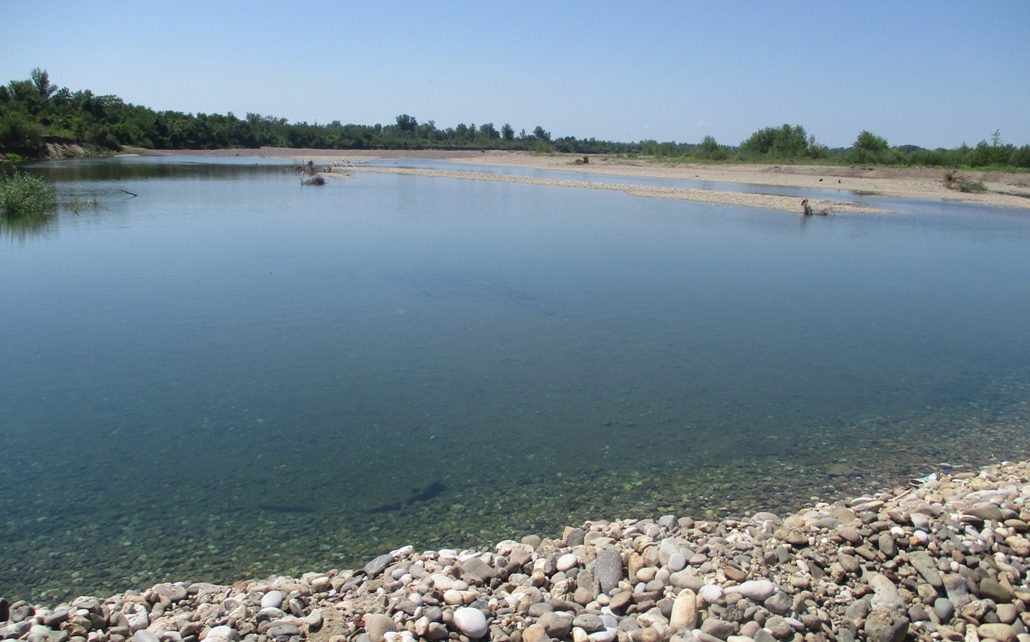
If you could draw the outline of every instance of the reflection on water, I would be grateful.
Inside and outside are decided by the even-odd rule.
[[[195,157],[170,155],[150,157],[125,157],[52,161],[30,166],[30,170],[57,181],[124,181],[138,179],[164,179],[241,180],[267,174],[283,173],[293,165],[290,160],[255,157]]]
[[[98,593],[165,580],[214,580],[353,565],[405,542],[427,547],[481,544],[590,518],[670,512],[741,514],[909,477],[940,461],[966,462],[1027,452],[1028,397],[1030,222],[1012,212],[951,204],[890,202],[898,217],[841,216],[805,222],[782,213],[540,186],[368,174],[334,178],[323,188],[302,188],[287,167],[223,162],[214,167],[178,157],[47,165],[62,194],[96,195],[100,207],[60,212],[56,232],[0,246],[0,325],[13,340],[0,344],[0,438],[10,456],[0,471],[0,593],[52,600],[71,593]]]
[[[14,242],[23,243],[30,237],[51,235],[56,232],[57,221],[56,217],[8,217],[0,216],[0,238],[4,238]]]

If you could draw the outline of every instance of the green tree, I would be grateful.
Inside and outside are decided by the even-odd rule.
[[[1009,160],[1009,164],[1016,167],[1030,168],[1030,145],[1025,145],[1019,148],[1013,148]]]
[[[396,126],[404,135],[409,136],[414,135],[418,126],[418,122],[414,117],[407,114],[401,114],[396,117]]]
[[[866,130],[862,130],[858,135],[855,141],[844,157],[851,163],[874,163],[887,161],[887,152],[889,148],[887,140]]]
[[[30,74],[31,80],[39,95],[45,100],[49,98],[58,89],[50,84],[49,75],[45,70],[38,68],[34,68]]]
[[[9,153],[15,153],[30,158],[38,157],[44,154],[46,149],[44,138],[45,130],[43,126],[23,114],[9,110],[0,110],[0,152]]]
[[[866,130],[862,130],[859,134],[853,146],[854,149],[861,150],[874,153],[886,151],[889,146],[887,140]]]
[[[496,140],[500,138],[500,134],[493,124],[494,123],[487,123],[480,126],[479,131],[479,137],[487,141]]]
[[[470,143],[474,136],[474,129],[463,123],[459,123],[454,129],[454,133],[453,137],[458,143],[463,144]]]
[[[728,152],[716,140],[713,136],[709,135],[702,140],[699,152],[701,157],[708,160],[725,160],[728,156]]]
[[[808,141],[806,132],[801,125],[792,126],[785,124],[778,128],[774,127],[765,128],[755,132],[741,144],[740,150],[745,157],[764,157],[770,160],[790,160],[806,157],[808,153]]]
[[[510,124],[506,123],[501,127],[501,133],[502,139],[506,141],[510,141],[514,140],[515,133],[513,129]]]

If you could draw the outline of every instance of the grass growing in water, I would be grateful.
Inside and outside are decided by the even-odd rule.
[[[37,176],[20,173],[15,173],[10,176],[0,177],[0,216],[8,220],[20,218],[47,218],[53,215],[56,209],[56,192],[52,184]]]

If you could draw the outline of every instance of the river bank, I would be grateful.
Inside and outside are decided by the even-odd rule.
[[[761,194],[761,186],[798,188],[800,196],[805,197],[804,190],[840,190],[840,198],[810,199],[814,208],[835,211],[870,211],[854,203],[850,195],[859,194],[911,199],[956,201],[1019,209],[1030,209],[1030,173],[988,172],[972,170],[948,170],[941,168],[896,168],[892,167],[773,164],[692,164],[603,156],[589,156],[566,154],[537,154],[515,151],[415,150],[330,150],[275,148],[181,151],[127,150],[133,153],[152,155],[192,154],[219,156],[264,156],[322,163],[361,163],[374,160],[408,158],[445,160],[468,165],[486,165],[581,173],[584,177],[584,182],[570,181],[572,187],[595,187],[613,184],[626,191],[617,179],[600,183],[589,179],[596,177],[621,177],[700,181],[712,184],[703,189],[687,190],[671,188],[637,190],[636,195],[686,199],[725,204],[740,204],[800,212],[798,198]],[[460,177],[478,180],[513,180],[499,175],[471,171]],[[728,191],[719,183],[757,186],[754,191],[746,193]],[[984,192],[963,191],[954,188],[961,182],[983,185]],[[433,176],[433,170],[413,170],[409,168],[387,168],[396,173],[420,173]],[[550,184],[548,179],[519,176],[519,182]],[[946,182],[947,175],[952,176],[951,187]]]
[[[1021,461],[966,472],[941,464],[942,473],[915,481],[912,487],[876,492],[832,503],[817,503],[788,516],[759,511],[748,519],[713,521],[670,515],[649,519],[587,522],[552,540],[535,535],[497,543],[491,550],[414,550],[410,545],[378,556],[360,568],[238,582],[225,586],[202,583],[162,584],[101,599],[84,596],[49,609],[18,602],[0,608],[0,638],[36,642],[272,642],[398,642],[489,639],[501,642],[546,642],[553,638],[587,642],[643,642],[815,640],[1030,640],[1030,586],[1028,582],[1030,461]]]

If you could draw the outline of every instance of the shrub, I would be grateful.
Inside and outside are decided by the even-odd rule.
[[[53,185],[38,176],[21,173],[16,173],[10,177],[0,178],[0,215],[7,219],[18,218],[41,218],[51,216],[56,208],[56,194]]]

